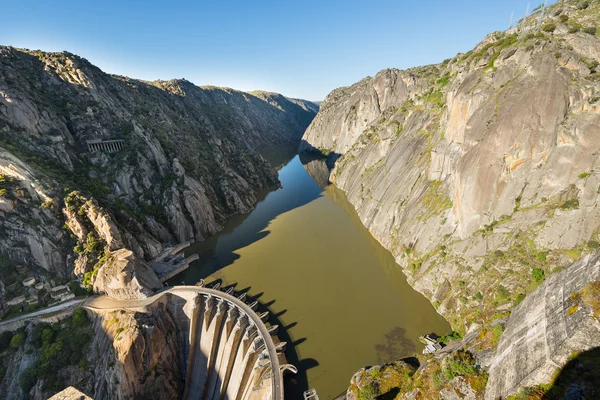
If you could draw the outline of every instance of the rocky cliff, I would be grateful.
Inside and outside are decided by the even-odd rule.
[[[318,114],[304,135],[300,150],[324,152],[335,165],[329,180],[345,191],[366,227],[394,255],[415,288],[425,294],[460,333],[480,331],[479,350],[495,347],[502,327],[493,327],[547,277],[600,246],[599,181],[597,162],[600,148],[597,132],[600,127],[599,79],[600,42],[595,29],[600,10],[600,2],[560,1],[522,20],[515,29],[490,34],[473,50],[438,64],[403,71],[388,69],[348,87],[334,90],[324,101]]]
[[[164,244],[203,239],[221,229],[227,216],[250,211],[263,188],[277,183],[276,172],[258,153],[261,148],[299,140],[318,108],[312,103],[265,92],[246,93],[217,87],[198,87],[185,80],[147,82],[104,73],[84,59],[69,53],[48,53],[2,46],[0,51],[0,253],[6,254],[14,263],[26,267],[17,280],[37,268],[37,274],[50,273],[63,277],[70,276],[74,268],[81,274],[97,270],[106,248],[112,251],[124,246],[145,260],[157,256]],[[13,281],[0,284],[1,294]],[[71,251],[77,245],[77,255]]]
[[[472,320],[483,304],[486,309],[510,306],[519,294],[526,294],[537,284],[531,273],[535,267],[547,275],[597,246],[600,217],[597,205],[599,181],[596,164],[600,143],[595,133],[600,126],[596,67],[600,58],[600,41],[597,36],[581,31],[574,32],[572,27],[594,25],[600,6],[596,1],[586,9],[579,9],[576,2],[560,2],[547,10],[541,27],[536,27],[537,18],[531,17],[510,32],[491,34],[472,51],[439,64],[405,71],[385,70],[352,86],[333,91],[324,102],[319,113],[305,134],[300,150],[318,150],[337,160],[330,179],[346,192],[367,228],[393,253],[414,286],[439,305],[439,311],[451,318],[455,326]],[[496,290],[501,283],[511,295],[500,299]]]
[[[94,399],[144,399],[148,398],[177,399],[182,397],[184,378],[180,369],[184,355],[179,347],[178,332],[174,318],[163,302],[151,306],[144,312],[117,311],[87,315],[82,309],[77,309],[72,316],[57,318],[53,324],[31,320],[22,328],[14,332],[3,332],[0,338],[0,380],[1,398],[44,400],[68,386],[74,386]],[[17,345],[10,339],[20,335],[24,339]]]

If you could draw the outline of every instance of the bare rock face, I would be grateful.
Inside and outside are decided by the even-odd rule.
[[[183,377],[180,370],[180,349],[178,348],[177,327],[172,316],[162,303],[156,303],[148,313],[112,312],[95,318],[95,346],[99,347],[100,358],[95,369],[94,398],[101,399],[179,399],[183,393]]]
[[[80,57],[69,53],[48,53],[0,46],[0,175],[12,179],[10,190],[0,196],[0,252],[29,269],[42,268],[52,275],[71,277],[74,269],[73,247],[87,244],[89,234],[112,250],[128,248],[147,261],[160,253],[163,245],[192,240],[202,240],[220,230],[228,216],[249,211],[264,188],[277,184],[277,174],[258,152],[263,147],[297,141],[316,113],[317,106],[312,103],[265,92],[246,93],[217,87],[198,87],[184,80],[146,82],[107,74]],[[78,258],[76,271],[80,276],[93,270],[102,254],[98,251]],[[76,208],[63,212],[65,197],[75,191],[86,200]],[[118,139],[120,146],[99,150],[87,144]]]
[[[541,269],[547,276],[555,268],[565,266],[592,249],[600,239],[600,213],[598,188],[597,155],[600,150],[600,108],[596,93],[600,90],[596,72],[600,38],[583,32],[569,33],[569,22],[592,23],[600,13],[597,5],[580,10],[576,1],[562,1],[546,10],[547,19],[558,26],[553,33],[536,28],[536,16],[524,21],[520,31],[494,33],[472,51],[439,64],[402,71],[389,68],[348,87],[334,90],[325,100],[303,138],[300,150],[321,152],[338,158],[329,180],[345,191],[367,229],[391,252],[407,274],[410,283],[439,306],[438,310],[457,328],[465,329],[482,311],[491,315],[508,309],[533,289],[533,269]],[[498,296],[500,283],[507,291]]]
[[[105,293],[112,298],[124,300],[127,299],[140,299],[148,297],[154,294],[154,291],[162,287],[162,284],[150,266],[142,259],[135,256],[131,250],[125,249],[121,249],[110,253],[107,260],[100,268],[94,284],[94,291],[100,293]]]
[[[67,388],[49,398],[48,400],[94,400],[75,388],[71,386]]]
[[[494,399],[514,394],[525,387],[550,382],[558,368],[565,365],[574,352],[584,351],[597,347],[600,342],[600,321],[594,313],[599,311],[591,308],[582,299],[586,286],[600,279],[600,251],[584,257],[565,270],[551,276],[513,310],[499,343],[491,366],[485,399]],[[596,301],[600,302],[600,295]]]

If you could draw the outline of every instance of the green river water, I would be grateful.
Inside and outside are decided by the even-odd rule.
[[[230,218],[224,230],[203,242],[197,243],[188,248],[186,255],[197,253],[201,258],[173,281],[195,284],[202,278],[207,282],[221,279],[224,285],[236,284],[236,290],[247,291],[249,296],[256,296],[274,315],[271,321],[285,328],[280,333],[280,338],[288,342],[287,358],[299,369],[298,376],[286,377],[286,399],[302,398],[302,391],[314,387],[322,400],[332,399],[347,389],[351,376],[362,367],[391,361],[422,351],[418,336],[428,333],[446,334],[450,329],[449,324],[438,314],[426,298],[410,287],[392,255],[379,244],[364,227],[342,191],[327,183],[327,170],[323,160],[295,155],[295,147],[271,149],[264,155],[278,169],[282,187],[264,194],[254,210],[250,214]]]

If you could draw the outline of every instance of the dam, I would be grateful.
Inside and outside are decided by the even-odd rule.
[[[193,285],[203,279],[207,282],[221,280],[223,285],[236,285],[256,296],[262,294],[259,300],[271,310],[270,323],[280,325],[279,337],[288,343],[286,354],[289,363],[298,367],[298,374],[285,375],[285,399],[302,399],[304,391],[315,388],[320,399],[332,399],[346,390],[353,374],[362,367],[388,362],[420,353],[424,347],[418,340],[419,336],[432,333],[442,335],[450,332],[450,326],[425,297],[411,288],[391,253],[382,247],[364,227],[342,191],[328,183],[328,169],[323,159],[296,155],[296,147],[285,153],[285,149],[275,150],[266,158],[278,169],[281,186],[263,194],[254,210],[248,214],[231,217],[222,231],[202,242],[194,243],[185,250],[187,256],[198,255],[199,259],[181,274],[167,282],[172,285]]]
[[[236,296],[231,289],[225,292],[212,288],[196,286],[178,286],[166,290],[149,298],[141,300],[117,300],[104,296],[90,298],[81,306],[90,312],[100,315],[122,310],[144,313],[148,313],[152,308],[162,305],[172,315],[177,327],[179,342],[181,365],[185,378],[183,399],[191,400],[246,399],[282,400],[284,395],[283,388],[283,371],[295,372],[297,368],[286,363],[283,353],[286,343],[279,341],[275,336],[278,326],[267,326],[263,321],[267,315],[255,313],[256,301],[246,304],[246,294]]]

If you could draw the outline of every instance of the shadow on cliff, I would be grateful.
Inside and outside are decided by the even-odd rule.
[[[270,223],[280,215],[305,205],[318,198],[323,196],[323,190],[328,184],[329,170],[326,165],[324,157],[317,157],[313,155],[304,155],[296,156],[287,152],[287,160],[284,164],[280,159],[273,161],[284,166],[278,171],[282,188],[274,188],[261,194],[254,210],[247,214],[233,216],[228,219],[223,230],[203,241],[195,243],[186,250],[186,256],[193,254],[198,254],[199,258],[196,262],[192,263],[189,269],[169,281],[170,286],[183,283],[194,284],[208,277],[217,271],[230,265],[241,257],[237,251],[267,237],[271,232],[267,229]]]
[[[326,164],[329,170],[333,169],[337,160],[341,157],[342,154],[332,151],[327,151],[323,152],[309,144],[306,140],[302,139],[299,146],[299,151],[301,156],[310,156],[325,159]]]
[[[565,398],[568,399],[600,399],[600,346],[590,350],[580,353],[569,361],[560,371],[547,391],[541,388],[537,389],[528,389],[529,393],[527,399],[557,400]]]

